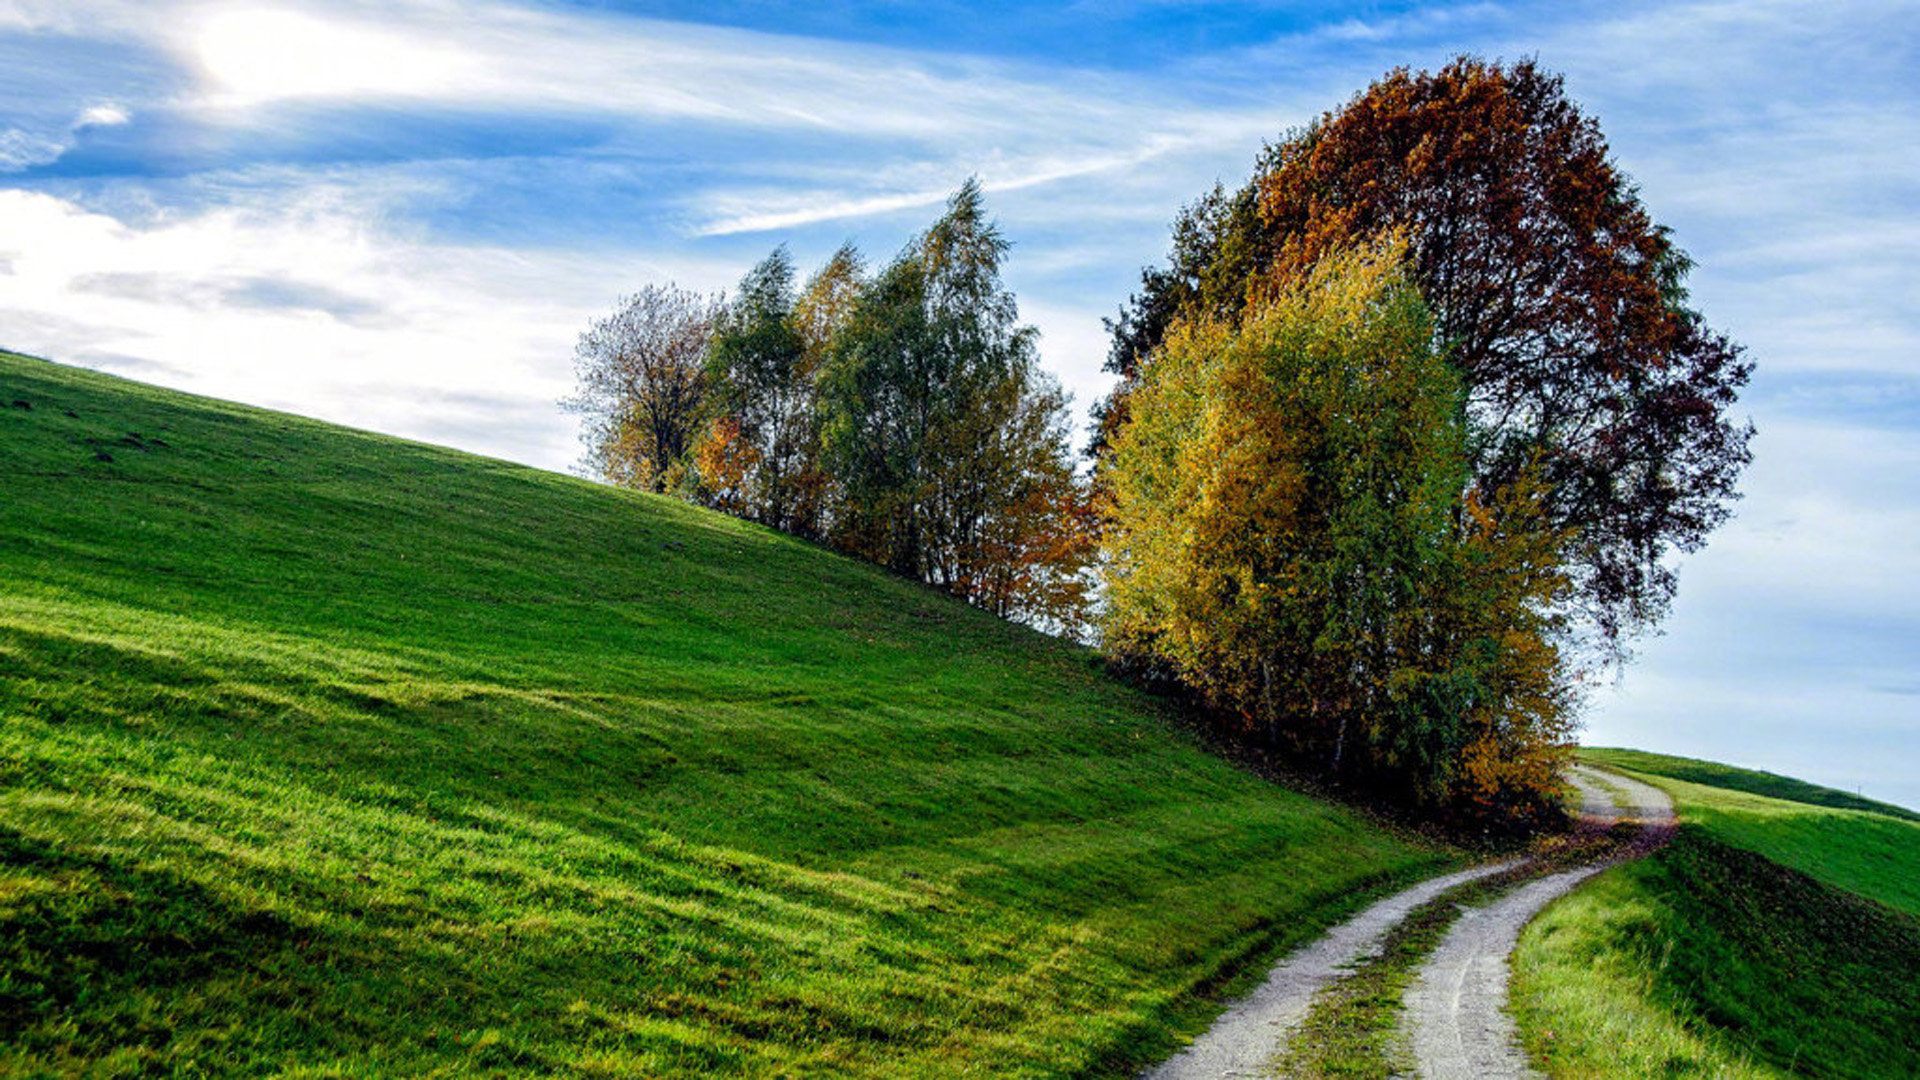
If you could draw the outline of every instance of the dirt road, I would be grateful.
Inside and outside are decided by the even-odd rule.
[[[1516,1029],[1506,1007],[1510,955],[1527,923],[1546,905],[1597,872],[1617,862],[1618,858],[1536,879],[1484,907],[1465,911],[1427,962],[1405,997],[1405,1025],[1422,1076],[1429,1080],[1514,1080],[1536,1076],[1519,1048]],[[1599,818],[1623,817],[1641,822],[1643,840],[1629,850],[1629,858],[1661,840],[1672,825],[1672,803],[1662,791],[1626,778],[1577,767],[1570,778],[1582,794],[1582,813]],[[1621,805],[1615,808],[1607,785],[1622,792]]]
[[[1535,879],[1487,906],[1466,911],[1422,969],[1406,1000],[1406,1027],[1423,1075],[1430,1080],[1474,1080],[1533,1076],[1517,1046],[1515,1029],[1505,1010],[1508,957],[1523,927],[1543,906],[1617,859]],[[1139,1080],[1223,1080],[1264,1076],[1310,1010],[1316,994],[1356,964],[1377,955],[1386,934],[1416,908],[1455,887],[1512,869],[1525,860],[1514,860],[1434,878],[1378,902],[1277,964],[1261,987],[1229,1008],[1206,1033],[1169,1060],[1140,1074]],[[1595,827],[1607,827],[1623,817],[1642,822],[1644,840],[1629,850],[1629,858],[1663,839],[1672,824],[1671,802],[1658,789],[1612,774],[1577,766],[1568,774],[1581,799],[1580,813]]]
[[[1431,879],[1375,903],[1276,965],[1265,982],[1251,994],[1229,1008],[1207,1032],[1174,1057],[1140,1075],[1142,1080],[1216,1080],[1263,1075],[1263,1067],[1284,1047],[1286,1039],[1308,1013],[1314,995],[1354,963],[1377,954],[1384,934],[1415,908],[1453,887],[1515,867],[1519,860],[1471,869]]]

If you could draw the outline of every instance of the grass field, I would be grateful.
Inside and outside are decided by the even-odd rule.
[[[0,1075],[859,1075],[896,1077],[1120,1075],[1198,1024],[1211,995],[1389,885],[1458,860],[1343,811],[1258,781],[1200,750],[1145,698],[1104,676],[1093,656],[799,542],[676,502],[0,354]]]
[[[1582,751],[1594,763],[1633,770],[1672,793],[1684,824],[1675,843],[1650,858],[1610,871],[1548,909],[1528,928],[1514,957],[1516,1011],[1529,1049],[1554,1077],[1766,1077],[1910,1078],[1920,1074],[1920,838],[1920,825],[1900,810],[1779,777],[1682,759],[1618,751]]]

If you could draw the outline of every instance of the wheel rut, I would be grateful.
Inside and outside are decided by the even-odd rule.
[[[1662,791],[1627,778],[1576,767],[1571,778],[1582,795],[1582,813],[1603,821],[1623,818],[1641,823],[1640,837],[1621,855],[1530,881],[1488,905],[1465,911],[1423,966],[1404,999],[1404,1026],[1421,1076],[1428,1080],[1514,1080],[1537,1077],[1519,1046],[1516,1027],[1507,1008],[1510,955],[1527,923],[1546,905],[1605,868],[1644,853],[1665,840],[1673,825],[1671,802]],[[1621,792],[1621,805],[1608,798],[1608,786]]]
[[[1590,829],[1605,830],[1624,818],[1643,825],[1638,838],[1622,854],[1527,881],[1486,906],[1466,909],[1419,971],[1406,994],[1402,1026],[1422,1077],[1432,1080],[1498,1080],[1536,1076],[1518,1048],[1515,1027],[1506,1011],[1507,961],[1523,927],[1543,906],[1606,867],[1644,853],[1664,841],[1672,826],[1671,802],[1658,788],[1578,765],[1567,775],[1580,797],[1579,813]],[[1379,955],[1384,938],[1412,912],[1453,889],[1531,865],[1528,859],[1516,859],[1433,878],[1379,901],[1277,963],[1261,986],[1229,1007],[1207,1032],[1169,1059],[1140,1073],[1137,1080],[1223,1080],[1271,1076],[1292,1035],[1314,1009],[1315,997],[1357,966]]]
[[[1309,1012],[1315,995],[1350,967],[1377,954],[1384,936],[1412,910],[1455,887],[1514,868],[1520,859],[1435,877],[1381,900],[1279,962],[1260,987],[1228,1008],[1208,1031],[1169,1060],[1140,1074],[1140,1080],[1215,1080],[1266,1075],[1264,1069]]]

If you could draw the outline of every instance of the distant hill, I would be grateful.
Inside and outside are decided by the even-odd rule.
[[[1712,762],[1635,750],[1608,748],[1582,748],[1582,755],[1596,763],[1689,782],[1751,793],[1784,800],[1844,809],[1853,809],[1920,821],[1920,812],[1896,805],[1864,798],[1858,795],[1767,772],[1740,768]]]
[[[1212,995],[1389,885],[1457,858],[1236,770],[1192,744],[1148,698],[1106,677],[1094,656],[799,541],[666,499],[0,353],[0,1075],[66,1074],[1066,1076],[1121,1072],[1170,1048]]]

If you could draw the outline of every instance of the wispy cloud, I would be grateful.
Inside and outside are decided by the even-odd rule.
[[[351,203],[316,193],[305,206],[228,208],[147,226],[131,226],[48,195],[0,190],[0,222],[5,222],[13,269],[0,308],[0,341],[42,354],[125,369],[129,357],[160,365],[174,385],[561,468],[575,458],[571,424],[553,405],[571,386],[571,345],[580,328],[627,283],[668,275],[709,285],[725,280],[713,267],[405,242],[369,230]],[[442,409],[453,394],[482,393],[502,404],[498,425],[470,405]]]
[[[0,128],[0,173],[15,172],[56,161],[74,145],[75,136],[84,129],[121,126],[131,121],[129,113],[119,105],[109,103],[88,106],[69,122],[54,128],[37,131],[18,127]]]

